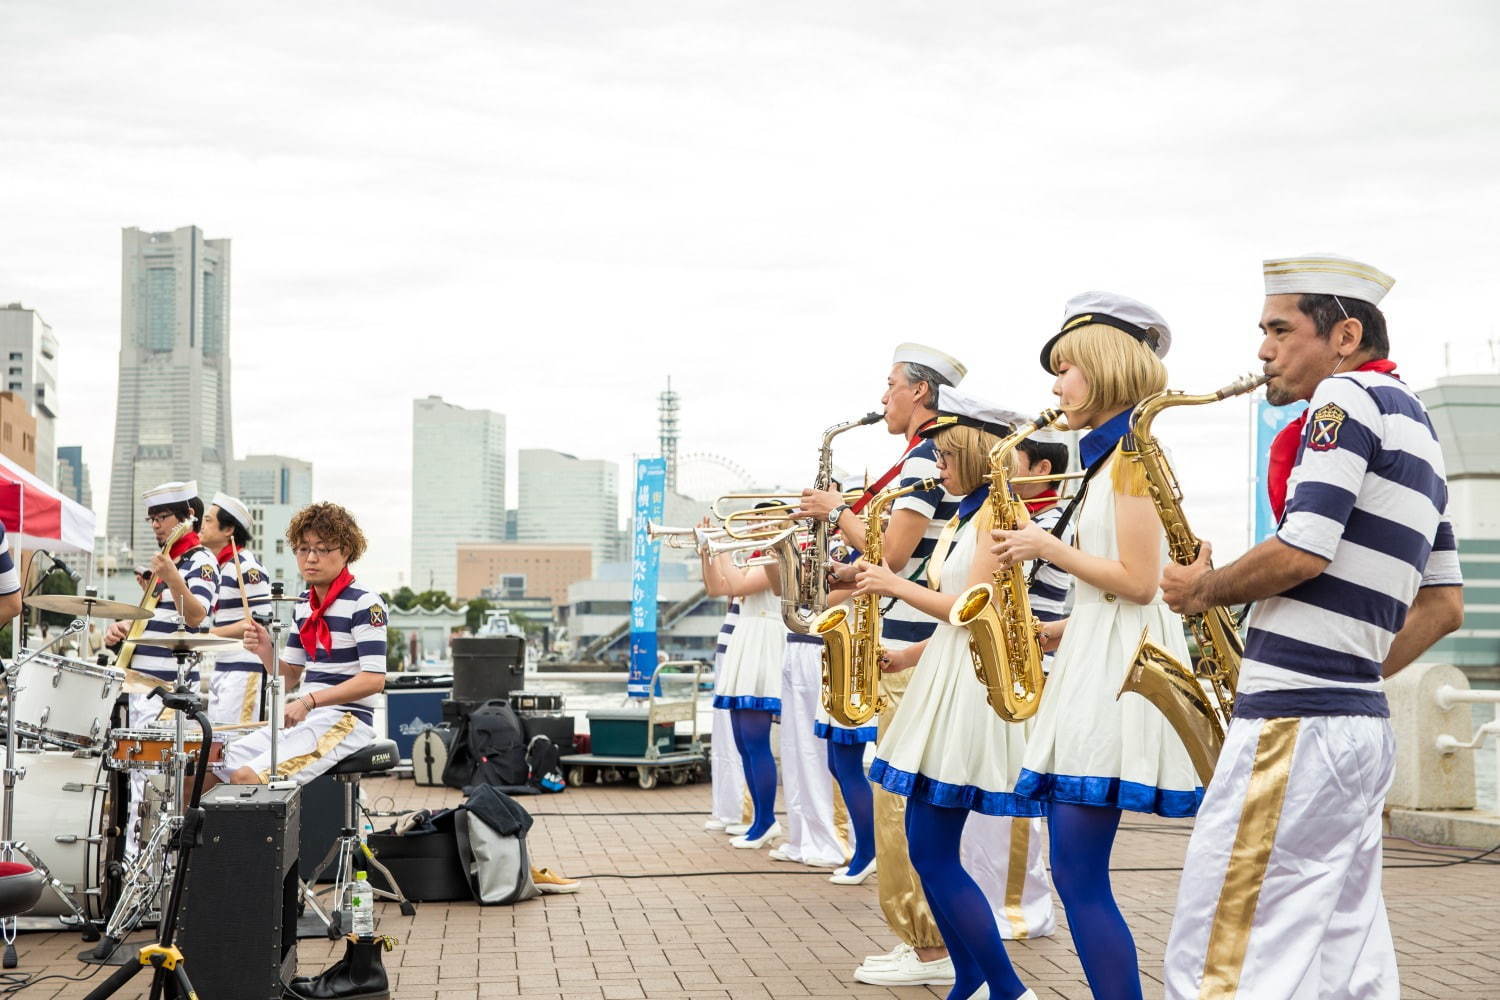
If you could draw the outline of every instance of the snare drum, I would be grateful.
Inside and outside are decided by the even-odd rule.
[[[93,748],[100,744],[109,728],[111,712],[121,689],[124,674],[120,671],[46,653],[40,653],[20,664],[16,681],[15,718],[17,731],[43,741],[78,748]],[[32,655],[22,650],[19,660]]]
[[[104,759],[106,766],[114,770],[165,772],[174,744],[174,730],[167,728],[143,728],[139,729],[111,729]],[[184,737],[183,752],[196,756],[202,745],[202,733],[198,726],[186,726]],[[215,731],[210,746],[208,759],[210,764],[218,763],[222,758],[224,738]]]
[[[48,751],[17,753],[17,765],[25,770],[25,776],[15,785],[14,838],[32,849],[61,883],[64,891],[91,920],[101,920],[107,914],[109,901],[105,899],[105,870],[115,848],[115,838],[109,835],[110,781],[97,754]],[[50,886],[28,916],[73,916]]]

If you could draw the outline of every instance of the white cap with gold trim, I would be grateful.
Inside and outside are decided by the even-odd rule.
[[[187,502],[198,495],[198,485],[196,481],[170,482],[161,484],[143,493],[147,508]]]
[[[1351,298],[1377,305],[1394,284],[1394,279],[1373,267],[1351,259],[1331,254],[1310,254],[1301,256],[1263,261],[1265,295],[1292,294],[1323,294]]]
[[[921,365],[931,369],[948,380],[951,385],[957,385],[962,381],[967,372],[966,366],[950,355],[936,349],[923,345],[909,342],[898,345],[894,353],[892,364],[909,363]]]

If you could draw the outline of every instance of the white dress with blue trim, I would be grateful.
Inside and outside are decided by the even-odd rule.
[[[769,589],[740,598],[739,617],[716,682],[713,706],[717,709],[770,711],[779,714],[781,706],[781,676],[785,652],[786,628],[781,616],[779,598]]]
[[[886,790],[943,807],[962,808],[996,816],[1040,816],[1043,810],[1042,802],[1016,795],[1014,789],[1026,744],[1025,726],[1003,723],[989,705],[973,667],[966,628],[939,622],[916,666],[898,712],[878,746],[869,776]],[[956,595],[965,590],[976,548],[977,515],[960,529],[942,566],[940,592]]]
[[[1046,801],[1108,807],[1173,817],[1195,816],[1203,793],[1183,743],[1161,712],[1139,694],[1129,693],[1117,697],[1144,628],[1149,630],[1151,640],[1185,664],[1190,662],[1182,619],[1162,603],[1159,590],[1149,605],[1133,604],[1075,577],[1073,610],[1045,684],[1016,785],[1017,792]],[[1115,455],[1094,477],[1076,514],[1076,545],[1086,552],[1118,560],[1115,520],[1116,504],[1111,475]],[[1163,561],[1169,558],[1163,538]]]

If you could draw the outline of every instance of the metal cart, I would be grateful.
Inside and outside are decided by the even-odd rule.
[[[698,700],[704,663],[696,660],[666,661],[659,664],[650,679],[646,711],[640,715],[646,737],[643,755],[569,754],[560,758],[569,786],[580,787],[597,774],[606,784],[622,780],[633,767],[637,782],[642,789],[654,789],[663,773],[673,785],[682,785],[702,778],[708,771],[708,759],[698,726]],[[692,684],[686,700],[668,700],[657,697],[658,683],[677,685],[690,679]],[[687,750],[675,750],[675,726],[680,721],[692,722],[692,736]],[[669,726],[673,734],[672,749],[662,752],[653,738],[658,726]],[[693,667],[692,673],[662,673],[665,668]]]

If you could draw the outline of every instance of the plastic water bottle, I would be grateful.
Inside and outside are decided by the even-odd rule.
[[[366,872],[362,870],[355,873],[355,881],[350,903],[351,917],[351,932],[361,937],[373,937],[375,930],[375,915],[373,893],[368,883]]]

